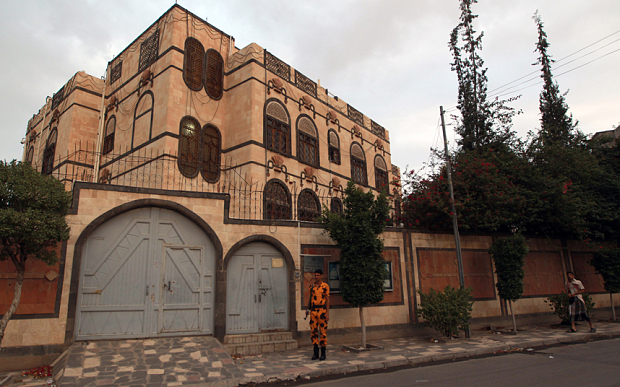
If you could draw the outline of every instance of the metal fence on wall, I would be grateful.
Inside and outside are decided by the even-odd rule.
[[[113,153],[99,154],[91,148],[78,149],[54,160],[54,166],[51,175],[63,182],[67,190],[71,191],[75,182],[79,181],[128,187],[155,189],[171,191],[229,194],[229,217],[233,219],[252,220],[262,220],[270,218],[265,209],[265,184],[253,181],[249,173],[248,167],[233,164],[231,160],[226,160],[220,167],[220,177],[217,182],[211,183],[204,180],[199,173],[195,177],[189,178],[181,174],[178,167],[177,154],[148,149],[143,149],[117,154]],[[297,181],[287,186],[290,200],[290,216],[283,220],[299,220],[299,195],[305,187],[313,191],[319,203],[319,213],[324,208],[332,209],[332,198],[342,198],[342,191],[323,187],[313,182],[298,185]],[[99,173],[93,173],[96,157],[100,157]],[[304,183],[301,178],[294,179]]]

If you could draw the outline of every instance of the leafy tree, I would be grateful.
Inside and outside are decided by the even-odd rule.
[[[445,337],[450,338],[458,334],[458,330],[467,330],[473,307],[473,303],[471,299],[472,288],[455,288],[447,285],[441,293],[431,288],[427,294],[418,291],[421,297],[421,303],[417,312],[418,316],[423,317],[426,325],[435,329],[442,333]]]
[[[536,51],[540,54],[536,64],[541,66],[541,76],[544,84],[539,100],[541,119],[541,127],[537,134],[533,136],[528,149],[528,157],[532,164],[528,184],[536,190],[537,201],[532,208],[536,209],[536,216],[529,219],[528,231],[552,237],[566,237],[584,240],[608,240],[617,238],[620,224],[620,181],[616,172],[602,161],[602,152],[596,150],[596,144],[590,142],[578,129],[568,111],[568,107],[557,83],[553,80],[552,69],[553,61],[548,53],[549,45],[540,15],[535,14],[534,18],[538,32]]]
[[[603,277],[605,290],[609,292],[612,310],[613,319],[616,320],[615,309],[613,299],[613,293],[620,293],[620,250],[618,247],[604,250],[595,253],[590,263],[595,269],[597,273]]]
[[[540,95],[539,102],[541,117],[541,123],[540,140],[543,144],[550,145],[568,146],[572,145],[571,141],[577,134],[574,129],[576,128],[576,123],[573,123],[572,115],[568,115],[568,107],[564,98],[565,95],[560,93],[559,86],[553,79],[551,68],[553,61],[547,51],[549,44],[547,40],[547,35],[543,28],[543,23],[540,16],[536,12],[534,19],[537,26],[538,38],[535,50],[539,53],[539,57],[535,65],[541,65],[541,78],[544,80],[543,89]]]
[[[498,281],[496,285],[499,296],[510,303],[511,312],[513,321],[513,331],[516,335],[517,330],[514,312],[511,303],[521,298],[524,287],[524,269],[525,257],[529,250],[525,237],[521,234],[517,233],[505,238],[495,240],[488,251],[493,257]]]
[[[54,249],[57,243],[69,239],[69,228],[65,220],[71,199],[69,194],[65,191],[62,183],[52,177],[41,175],[28,164],[14,161],[8,163],[0,160],[0,261],[10,260],[14,265],[17,272],[17,278],[14,290],[14,297],[12,303],[0,322],[0,344],[1,344],[7,324],[19,305],[27,259],[38,259],[50,265],[58,261]]]
[[[505,104],[509,101],[487,101],[487,70],[484,66],[484,62],[479,53],[482,48],[483,33],[477,34],[472,22],[479,16],[472,13],[471,7],[478,0],[461,0],[460,7],[461,11],[460,22],[452,31],[450,35],[449,46],[454,60],[451,64],[452,71],[456,71],[458,82],[458,102],[457,107],[461,114],[456,131],[460,136],[459,144],[464,151],[506,142],[514,135],[510,130],[511,126],[511,120],[515,113],[514,109],[510,108]]]
[[[342,295],[344,301],[359,309],[359,313],[362,330],[362,347],[366,348],[366,329],[363,313],[363,306],[380,302],[384,295],[384,281],[387,275],[382,254],[384,245],[382,240],[379,236],[384,230],[389,213],[389,207],[385,194],[379,194],[376,198],[371,191],[365,193],[350,180],[344,192],[344,209],[341,215],[332,213],[325,206],[322,214],[318,219],[324,229],[340,250],[340,287]]]
[[[452,175],[455,197],[455,205],[460,230],[472,232],[510,232],[516,228],[521,228],[529,215],[531,202],[531,194],[521,182],[528,166],[525,161],[503,144],[499,144],[498,148],[477,149],[459,153],[455,156]],[[408,176],[402,210],[401,222],[410,227],[424,228],[432,231],[441,230],[451,230],[451,212],[449,192],[445,167],[426,177]]]

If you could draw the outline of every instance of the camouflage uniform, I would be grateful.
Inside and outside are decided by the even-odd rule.
[[[310,315],[311,338],[314,345],[318,345],[322,347],[326,347],[327,341],[326,335],[328,324],[326,320],[326,311],[325,306],[329,296],[329,285],[323,281],[320,285],[316,286],[314,284],[310,285],[310,296],[312,301],[312,305]]]

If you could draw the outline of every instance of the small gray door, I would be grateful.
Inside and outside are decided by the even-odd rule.
[[[215,249],[210,239],[196,224],[177,212],[158,208],[141,208],[124,213],[107,221],[95,229],[86,241],[82,256],[78,302],[76,313],[76,340],[96,339],[152,337],[183,334],[211,334],[213,325],[213,284],[215,261]]]
[[[268,331],[288,329],[288,316],[287,309],[288,301],[287,272],[286,263],[280,252],[268,244],[259,242],[249,244],[240,249],[230,260],[227,270],[227,320],[226,325],[228,334],[254,333]]]

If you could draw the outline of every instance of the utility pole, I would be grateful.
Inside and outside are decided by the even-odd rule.
[[[444,119],[444,111],[442,106],[440,106],[440,113],[444,142],[444,148],[446,159],[447,178],[449,186],[453,228],[457,258],[459,281],[460,288],[465,288],[464,273],[461,251],[460,239],[458,227],[457,215],[455,205],[454,192],[451,173],[451,157],[449,152]],[[467,338],[470,338],[470,331],[468,327],[465,332]]]

